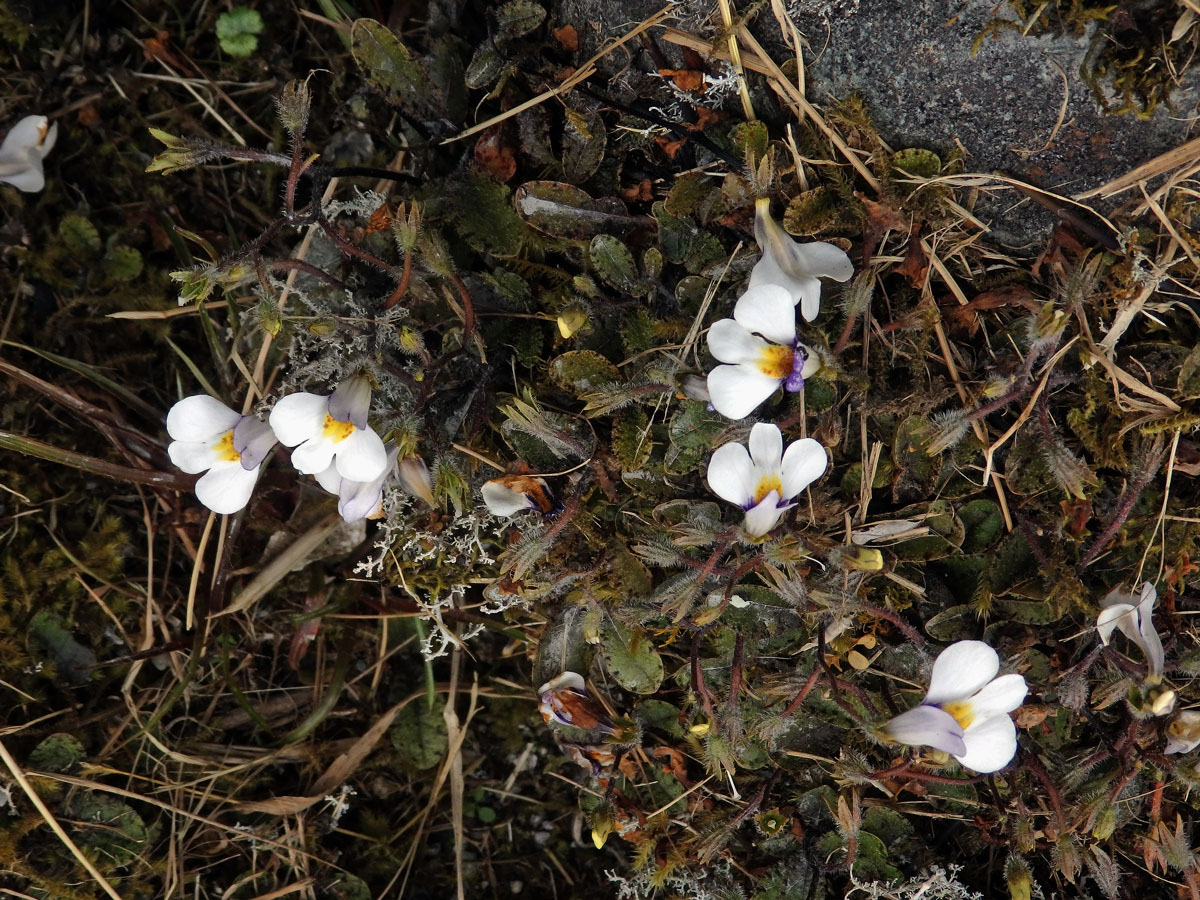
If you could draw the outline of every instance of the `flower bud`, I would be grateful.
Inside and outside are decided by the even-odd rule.
[[[257,309],[260,326],[272,337],[278,335],[282,325],[282,317],[277,303],[272,298],[265,298],[259,301]]]
[[[414,202],[410,208],[404,203],[399,204],[392,221],[393,235],[401,251],[405,253],[410,253],[416,248],[421,228],[421,214],[420,207]]]
[[[278,114],[281,122],[295,140],[301,140],[306,129],[311,102],[311,94],[306,81],[293,81],[288,84],[277,101]]]
[[[398,462],[397,471],[400,482],[408,491],[432,508],[436,506],[434,498],[432,477],[428,468],[423,460],[418,457],[406,457]]]

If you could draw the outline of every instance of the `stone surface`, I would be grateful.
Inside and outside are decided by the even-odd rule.
[[[808,70],[810,98],[818,102],[858,92],[884,136],[894,147],[919,146],[943,152],[959,141],[969,154],[967,169],[982,172],[1003,171],[1068,196],[1096,187],[1186,140],[1196,107],[1196,80],[1189,77],[1173,97],[1174,113],[1162,107],[1150,119],[1105,114],[1080,74],[1091,35],[1023,35],[1010,29],[985,39],[974,57],[971,46],[992,18],[1011,15],[1004,4],[979,0],[906,0],[901,16],[894,0],[852,0],[826,6],[825,14],[800,13],[795,20],[814,48]],[[1004,214],[1003,207],[992,205],[994,236],[1007,243],[1023,244],[1042,237],[1045,215]],[[761,23],[767,33],[775,30],[774,22]],[[1056,126],[1066,98],[1062,126]]]
[[[967,171],[990,173],[998,170],[1067,196],[1096,187],[1188,139],[1197,104],[1197,80],[1189,74],[1173,97],[1174,111],[1162,107],[1150,119],[1105,114],[1080,74],[1091,35],[1023,35],[1011,29],[985,39],[974,57],[971,45],[995,17],[1013,17],[1006,4],[991,0],[791,0],[794,20],[811,45],[806,56],[809,98],[820,105],[855,93],[863,98],[874,123],[893,148],[924,147],[944,154],[958,143],[968,152]],[[563,0],[552,13],[558,21],[575,23],[590,50],[604,37],[617,35],[661,6],[656,0]],[[993,239],[1015,247],[1043,241],[1054,217],[1021,196],[1010,191],[982,204],[978,212],[993,225]],[[754,32],[778,61],[789,57],[768,4],[764,4],[753,25]],[[714,3],[678,3],[680,17],[699,33],[699,14],[716,8]],[[633,67],[651,71],[654,64],[634,49]]]

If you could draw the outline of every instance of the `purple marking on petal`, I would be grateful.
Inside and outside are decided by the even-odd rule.
[[[363,376],[354,376],[343,381],[329,398],[329,415],[337,421],[349,422],[359,429],[367,429],[371,395],[370,383]]]
[[[262,422],[252,415],[248,415],[241,418],[233,430],[233,447],[239,453],[242,467],[248,471],[257,468],[277,442],[274,432],[267,424]]]
[[[785,391],[793,393],[799,392],[803,389],[804,383],[803,370],[807,357],[803,350],[798,344],[794,349],[794,353],[791,373],[789,374],[784,382]]]
[[[956,756],[966,754],[962,728],[951,715],[938,707],[922,704],[897,716],[884,725],[882,730],[894,740],[909,745],[927,745]]]

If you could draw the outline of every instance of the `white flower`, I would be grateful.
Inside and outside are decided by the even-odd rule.
[[[508,475],[486,481],[480,489],[481,496],[489,511],[495,516],[510,517],[528,509],[536,509],[545,514],[551,513],[555,504],[547,484],[543,479],[525,475]]]
[[[44,186],[43,160],[53,147],[57,137],[57,123],[51,124],[45,116],[31,115],[22,119],[9,131],[0,147],[0,182],[9,183],[23,192],[40,192]]]
[[[1147,582],[1141,587],[1139,599],[1117,587],[1101,601],[1102,609],[1097,620],[1097,629],[1102,642],[1107,645],[1115,628],[1119,629],[1142,650],[1147,660],[1146,684],[1155,685],[1161,682],[1164,668],[1164,649],[1160,638],[1153,625],[1152,612],[1157,600],[1157,593],[1152,583]]]
[[[387,453],[381,439],[367,424],[371,390],[366,378],[356,376],[346,380],[329,396],[300,392],[283,397],[277,402],[270,415],[270,423],[281,443],[294,449],[291,455],[293,464],[302,474],[324,473],[332,464],[341,478],[357,482],[373,482],[383,474],[388,465]]]
[[[995,772],[1007,765],[1016,752],[1016,728],[1008,713],[1020,707],[1028,688],[1022,675],[1014,674],[997,677],[999,661],[996,651],[981,641],[960,641],[945,648],[934,662],[929,689],[921,704],[889,721],[881,730],[892,739],[908,745],[927,745],[951,754],[965,767],[981,773]]]
[[[747,446],[734,442],[727,443],[714,452],[708,464],[707,480],[711,490],[721,498],[738,505],[746,511],[743,529],[749,537],[761,537],[774,528],[785,511],[793,506],[790,500],[823,474],[828,462],[826,450],[818,441],[808,438],[793,442],[784,453],[782,435],[778,427],[772,424],[758,423],[752,428]]]
[[[1188,753],[1200,744],[1200,711],[1192,710],[1182,710],[1167,729],[1169,740],[1163,752],[1169,754]]]
[[[393,447],[387,454],[387,464],[383,472],[376,478],[368,482],[353,481],[342,477],[337,471],[336,465],[332,464],[325,470],[316,474],[316,480],[327,491],[339,497],[338,511],[346,523],[351,524],[366,518],[378,518],[382,516],[382,501],[384,484],[389,475],[394,471],[399,452],[398,448]]]
[[[819,277],[828,277],[843,283],[853,275],[853,265],[846,253],[835,245],[824,242],[801,243],[790,237],[770,214],[770,202],[768,198],[759,198],[756,202],[755,235],[762,253],[761,259],[753,268],[749,283],[751,289],[763,284],[774,284],[785,288],[791,296],[793,304],[800,304],[801,314],[806,321],[811,321],[819,314],[821,285]]]
[[[168,411],[166,427],[173,440],[167,449],[173,463],[188,475],[206,472],[196,483],[196,494],[201,503],[216,513],[229,514],[246,507],[258,477],[260,465],[277,441],[272,429],[252,416],[243,416],[208,395],[193,395],[178,402]]]
[[[787,290],[775,284],[762,284],[750,288],[736,303],[732,319],[722,319],[714,323],[707,336],[710,353],[723,363],[709,373],[707,383],[710,401],[716,411],[732,419],[744,418],[782,385],[790,393],[803,389],[804,379],[817,371],[821,365],[797,339],[794,304]]]

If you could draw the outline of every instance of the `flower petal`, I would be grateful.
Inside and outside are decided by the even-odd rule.
[[[0,181],[10,184],[25,192],[35,192],[44,189],[43,160],[55,143],[57,136],[57,124],[50,125],[45,116],[34,115],[23,118],[9,131],[0,147]]]
[[[291,460],[294,467],[303,474],[315,475],[322,472],[333,464],[336,445],[331,441],[322,437],[318,437],[305,441],[291,451]]]
[[[900,743],[917,746],[921,745],[930,746],[951,754],[965,753],[967,749],[963,739],[963,731],[953,717],[939,708],[922,704],[890,720],[881,730],[892,739]]]
[[[196,474],[206,471],[224,460],[214,449],[208,441],[174,441],[168,445],[167,451],[172,463],[182,471],[188,474]]]
[[[532,501],[523,493],[512,489],[503,484],[498,478],[486,482],[481,486],[480,491],[483,500],[488,509],[495,516],[510,517],[522,511],[533,507]]]
[[[1136,608],[1126,603],[1114,603],[1103,608],[1097,618],[1097,630],[1103,644],[1107,645],[1110,641],[1113,630],[1119,627],[1123,633],[1129,634],[1131,630],[1136,634],[1131,623],[1136,616]]]
[[[799,304],[802,318],[808,322],[813,321],[818,315],[820,311],[821,289],[820,280],[813,278],[795,279],[792,288]]]
[[[326,491],[332,494],[340,496],[342,478],[337,472],[335,465],[330,464],[327,468],[319,472],[315,473],[314,477],[320,486]]]
[[[979,691],[995,677],[999,669],[999,658],[991,647],[980,641],[969,640],[954,643],[941,652],[933,664],[930,687],[924,702],[933,705],[969,698]]]
[[[1008,674],[994,679],[983,687],[967,701],[977,722],[987,718],[1005,714],[1020,707],[1029,689],[1023,676],[1019,674]]]
[[[173,405],[167,414],[166,427],[169,435],[176,441],[208,441],[234,428],[240,422],[241,415],[218,400],[206,394],[185,397]]]
[[[714,357],[722,362],[736,364],[740,363],[751,364],[755,363],[761,358],[763,349],[768,346],[768,342],[762,338],[750,333],[743,325],[733,319],[720,319],[712,325],[707,334],[707,340],[710,351]]]
[[[1161,681],[1165,663],[1165,654],[1161,639],[1154,626],[1151,616],[1147,613],[1140,621],[1141,629],[1141,635],[1138,641],[1147,659],[1147,682],[1151,684],[1157,684]]]
[[[963,754],[953,753],[963,767],[985,774],[1000,770],[1010,762],[1016,753],[1017,745],[1015,724],[1008,715],[1002,714],[976,722],[964,731],[963,738],[966,748]]]
[[[796,349],[803,354],[804,358],[800,375],[803,379],[807,379],[822,369],[822,363],[819,355],[809,347],[803,344],[799,344]]]
[[[9,130],[0,146],[0,157],[5,157],[23,155],[30,151],[40,150],[46,139],[50,138],[48,120],[45,116],[37,115],[30,115],[21,119]],[[51,148],[54,140],[50,140]]]
[[[303,392],[298,392],[279,398],[269,416],[269,423],[280,443],[292,447],[321,435],[329,405],[329,397]],[[306,474],[314,474],[327,466],[322,467]]]
[[[792,346],[796,339],[795,308],[788,290],[776,284],[764,284],[750,289],[737,300],[733,315],[734,319],[749,332],[756,333],[776,344]]]
[[[839,282],[845,282],[853,276],[854,266],[848,255],[840,248],[828,242],[801,242],[793,241],[789,253],[795,269],[790,269],[785,265],[785,270],[811,277],[827,277]]]
[[[780,472],[783,453],[783,441],[781,431],[776,425],[768,423],[757,423],[751,430],[748,443],[749,453],[756,467],[758,476]]]
[[[370,428],[356,428],[350,435],[336,445],[335,460],[339,474],[344,478],[360,482],[371,482],[382,476],[388,467],[388,453],[381,438]]]
[[[819,478],[825,471],[828,465],[828,453],[820,442],[810,438],[804,438],[789,445],[781,462],[783,496],[789,499],[794,497]]]
[[[762,256],[752,269],[746,292],[758,290],[771,285],[777,286],[787,291],[792,298],[793,306],[799,302],[800,296],[794,289],[795,280],[783,271],[774,255],[764,252]]]
[[[338,510],[346,523],[351,524],[369,517],[381,508],[383,491],[383,477],[368,483],[351,481],[347,479],[342,479]]]
[[[258,469],[246,470],[238,462],[223,462],[213,467],[197,481],[195,489],[197,497],[202,504],[214,512],[221,514],[229,514],[239,511],[247,505],[258,477]]]
[[[584,678],[580,675],[572,671],[566,670],[540,687],[537,692],[542,695],[552,691],[567,689],[586,694],[586,686]]]
[[[749,366],[739,365],[719,365],[709,373],[707,381],[710,402],[715,410],[722,415],[734,420],[744,418],[771,396],[779,387],[781,380],[772,378]]]
[[[777,491],[771,490],[758,504],[746,511],[743,523],[743,530],[749,537],[760,537],[771,531],[778,523],[786,510],[791,508],[791,505],[779,506],[780,497]]]
[[[58,134],[58,124],[55,122],[49,125],[38,151],[40,156],[44,159],[54,147],[56,143]]]
[[[243,468],[248,469],[257,468],[276,444],[277,440],[271,427],[252,416],[243,416],[234,428],[233,447],[240,455]]]
[[[44,189],[45,183],[43,163],[39,155],[34,154],[26,159],[0,160],[0,181],[11,185],[24,192],[38,192]]]
[[[342,478],[339,494],[339,512],[348,524],[376,515],[381,509],[384,485],[395,468],[400,449],[394,446],[387,453],[387,463],[382,474],[370,482],[357,482]]]
[[[338,421],[349,422],[359,429],[367,429],[371,396],[371,384],[364,376],[354,376],[343,381],[329,398],[329,414]]]
[[[706,477],[710,490],[723,499],[743,507],[752,502],[757,482],[755,469],[745,446],[735,441],[723,445],[714,452],[709,460]]]

